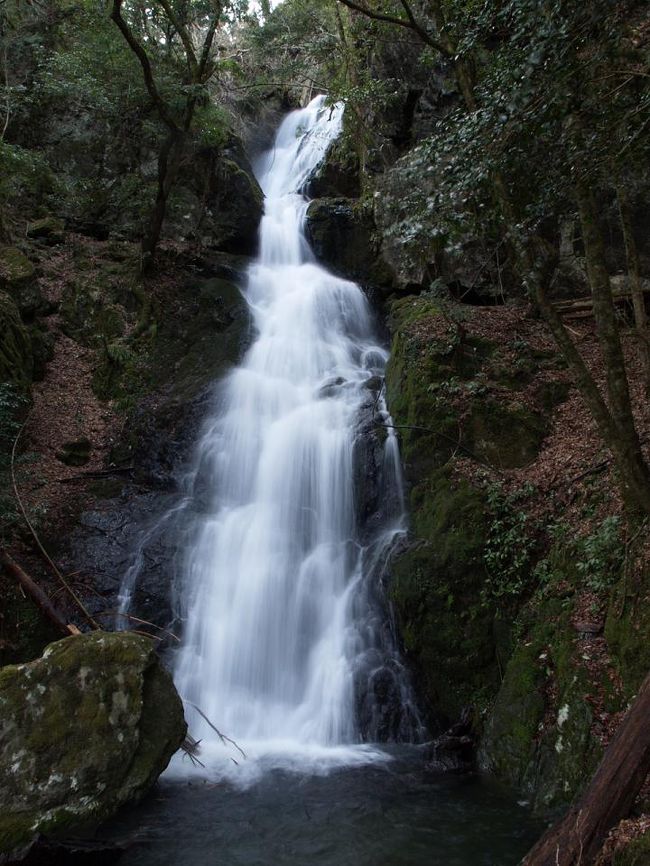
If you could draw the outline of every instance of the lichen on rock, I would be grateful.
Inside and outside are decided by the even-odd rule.
[[[134,634],[97,632],[54,642],[35,662],[3,668],[0,672],[0,799],[4,805],[0,820],[0,853],[11,853],[27,847],[36,834],[55,835],[69,834],[99,824],[124,804],[141,798],[151,787],[183,740],[186,730],[182,705],[168,673],[162,668],[150,639]]]

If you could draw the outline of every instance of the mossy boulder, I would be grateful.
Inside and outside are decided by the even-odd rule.
[[[571,802],[581,791],[602,757],[602,747],[592,734],[593,712],[586,698],[593,688],[581,659],[581,643],[570,623],[570,611],[565,599],[551,597],[535,603],[527,613],[529,627],[506,665],[502,683],[488,719],[480,750],[480,762],[482,767],[523,792],[536,810],[542,812]]]
[[[23,318],[32,319],[43,304],[43,300],[37,284],[35,267],[25,254],[16,248],[6,246],[0,248],[0,289],[8,293],[14,300]]]
[[[27,237],[31,238],[44,240],[49,245],[54,245],[62,243],[65,237],[64,230],[64,222],[52,216],[48,216],[29,223],[26,232]]]
[[[22,322],[18,308],[15,302],[6,292],[0,291],[0,381],[8,382],[21,387],[27,387],[32,383],[33,365],[32,344],[28,330]]]
[[[0,820],[0,852],[10,854],[26,849],[37,834],[60,837],[94,827],[126,803],[138,800],[150,789],[187,733],[182,706],[169,675],[161,666],[150,639],[129,633],[96,633],[63,639],[47,647],[42,657],[34,662],[0,669],[0,798],[4,805]]]

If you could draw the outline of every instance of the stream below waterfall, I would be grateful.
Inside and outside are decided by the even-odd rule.
[[[164,532],[180,519],[184,541],[176,605],[184,640],[174,659],[174,678],[185,705],[191,735],[200,741],[200,766],[177,754],[155,793],[140,806],[112,823],[112,838],[136,837],[121,861],[126,866],[283,866],[419,866],[515,866],[540,828],[501,788],[476,776],[432,776],[425,773],[422,743],[427,736],[386,603],[383,582],[391,552],[406,531],[399,448],[380,386],[388,355],[378,339],[374,315],[360,287],[327,271],[316,262],[305,236],[306,184],[341,128],[343,108],[319,98],[285,117],[272,149],[259,158],[256,173],[266,197],[259,252],[243,290],[252,316],[253,339],[242,361],[219,385],[180,503],[163,518]],[[137,561],[123,581],[120,610],[127,611],[138,574]],[[209,720],[238,744],[222,742]]]
[[[114,839],[135,838],[136,842],[120,860],[120,866],[515,866],[542,831],[541,824],[532,820],[528,811],[498,786],[474,776],[428,776],[424,773],[421,750],[414,746],[386,747],[392,759],[386,763],[344,768],[327,773],[301,775],[280,770],[267,771],[255,784],[243,788],[227,783],[164,781],[146,802],[112,824],[111,835]]]

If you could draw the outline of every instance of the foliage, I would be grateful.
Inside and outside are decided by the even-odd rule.
[[[618,516],[610,515],[602,520],[590,533],[576,538],[571,526],[563,520],[556,521],[548,526],[547,530],[551,543],[550,553],[536,564],[534,575],[545,594],[554,591],[567,580],[601,595],[606,594],[619,578],[625,554],[625,550],[621,536],[621,521]]]
[[[487,577],[482,593],[483,601],[515,599],[519,598],[524,590],[530,576],[531,562],[536,545],[536,538],[528,516],[520,505],[532,492],[529,484],[512,494],[504,494],[502,487],[496,483],[487,488],[487,504],[490,516],[485,547],[485,562]]]

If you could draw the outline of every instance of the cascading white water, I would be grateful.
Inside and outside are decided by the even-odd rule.
[[[357,284],[336,277],[317,264],[303,233],[308,203],[301,190],[341,128],[343,105],[327,106],[319,96],[304,109],[289,114],[280,126],[274,147],[260,159],[256,174],[267,199],[260,231],[260,255],[249,271],[246,293],[256,335],[244,359],[223,385],[223,399],[199,446],[195,471],[209,478],[212,498],[188,557],[183,584],[186,626],[175,674],[180,693],[238,742],[328,747],[360,741],[355,705],[355,672],[373,646],[361,608],[370,602],[358,591],[368,567],[368,545],[360,542],[356,517],[353,462],[361,406],[369,402],[368,381],[382,373],[387,353],[376,343],[367,301]],[[396,440],[389,430],[384,459],[393,484],[400,483]],[[385,556],[390,541],[401,528],[399,508],[375,547],[374,558]],[[191,719],[193,734],[207,740],[216,736],[200,715]]]

